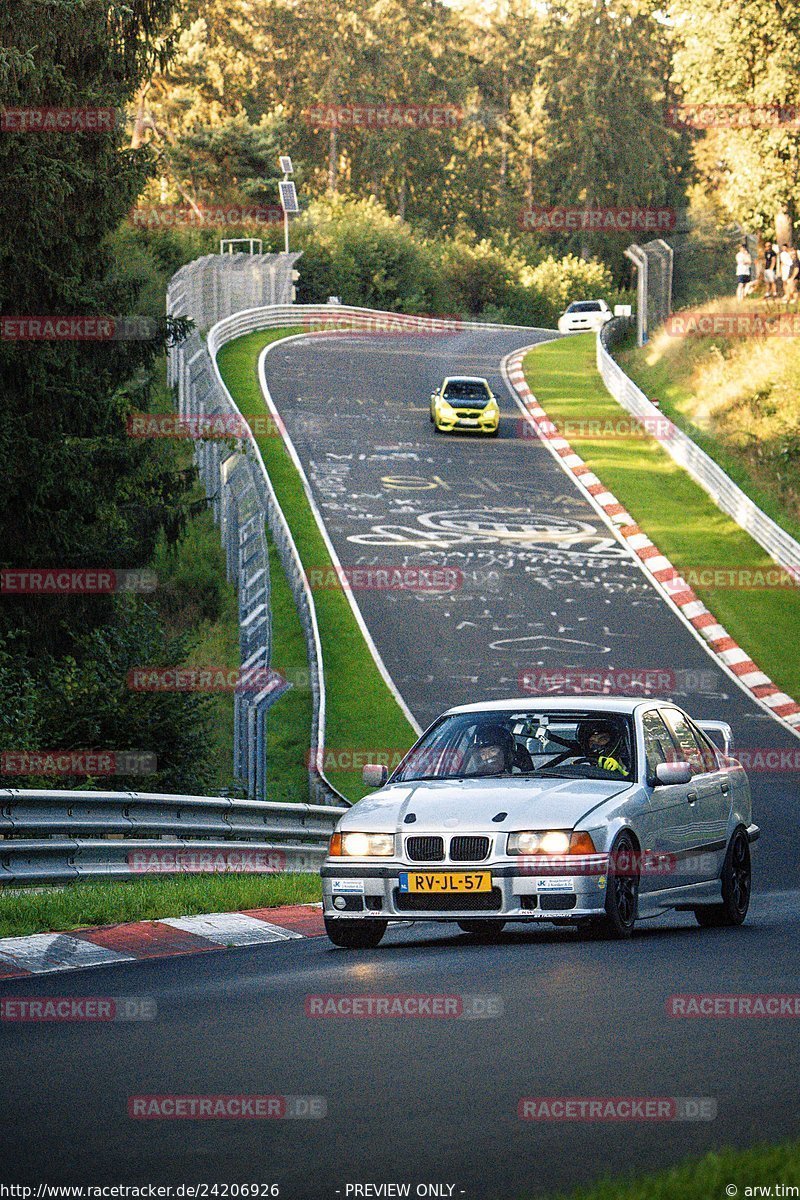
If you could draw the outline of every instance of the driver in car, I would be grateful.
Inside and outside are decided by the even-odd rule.
[[[582,721],[577,732],[578,740],[583,756],[603,770],[620,773],[627,775],[628,769],[624,762],[622,747],[623,731],[610,720]]]

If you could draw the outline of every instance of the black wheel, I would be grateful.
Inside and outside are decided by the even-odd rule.
[[[459,921],[457,924],[462,931],[468,934],[481,938],[490,939],[500,934],[506,925],[506,921],[499,919],[487,919],[483,920],[473,920]]]
[[[613,844],[610,857],[611,861],[607,883],[605,906],[605,916],[593,919],[589,924],[589,933],[603,938],[626,939],[632,936],[637,917],[639,884],[638,850],[630,834],[622,832]]]
[[[696,919],[701,928],[741,926],[746,917],[750,902],[752,875],[749,841],[745,829],[739,828],[735,832],[728,846],[721,874],[723,900],[721,904],[708,905],[694,910]]]
[[[349,949],[367,949],[377,947],[383,938],[388,925],[388,921],[374,919],[354,920],[324,917],[324,921],[326,932],[330,940],[337,946]]]
[[[499,435],[499,425],[498,428],[494,430],[489,432],[488,436],[492,438],[497,438]]]

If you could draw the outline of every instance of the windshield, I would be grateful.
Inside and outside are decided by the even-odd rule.
[[[426,779],[455,779],[526,775],[546,777],[629,780],[634,777],[633,730],[629,715],[575,709],[571,711],[481,711],[444,716],[409,754],[392,777],[393,782]]]
[[[574,302],[568,307],[567,312],[574,313],[599,312],[601,309],[599,302]]]
[[[450,403],[462,407],[473,409],[484,409],[490,400],[490,392],[487,385],[480,381],[454,380],[447,384],[444,391],[444,399]]]

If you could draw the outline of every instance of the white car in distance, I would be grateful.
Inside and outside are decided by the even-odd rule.
[[[584,332],[597,332],[612,318],[613,314],[605,301],[600,299],[573,301],[558,320],[558,329],[561,334]]]

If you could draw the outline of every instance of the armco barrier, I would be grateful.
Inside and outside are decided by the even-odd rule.
[[[347,806],[267,803],[227,798],[116,792],[41,790],[0,791],[0,885],[58,882],[94,877],[121,878],[150,874],[293,871],[316,871],[325,856],[328,838]]]
[[[770,518],[737,486],[717,463],[676,426],[667,424],[663,414],[632,381],[613,358],[609,350],[627,326],[627,319],[615,318],[606,325],[597,337],[597,367],[608,390],[621,406],[634,416],[648,423],[648,428],[660,431],[654,434],[667,452],[706,492],[720,509],[728,515],[742,528],[781,566],[796,576],[800,574],[800,544]]]

